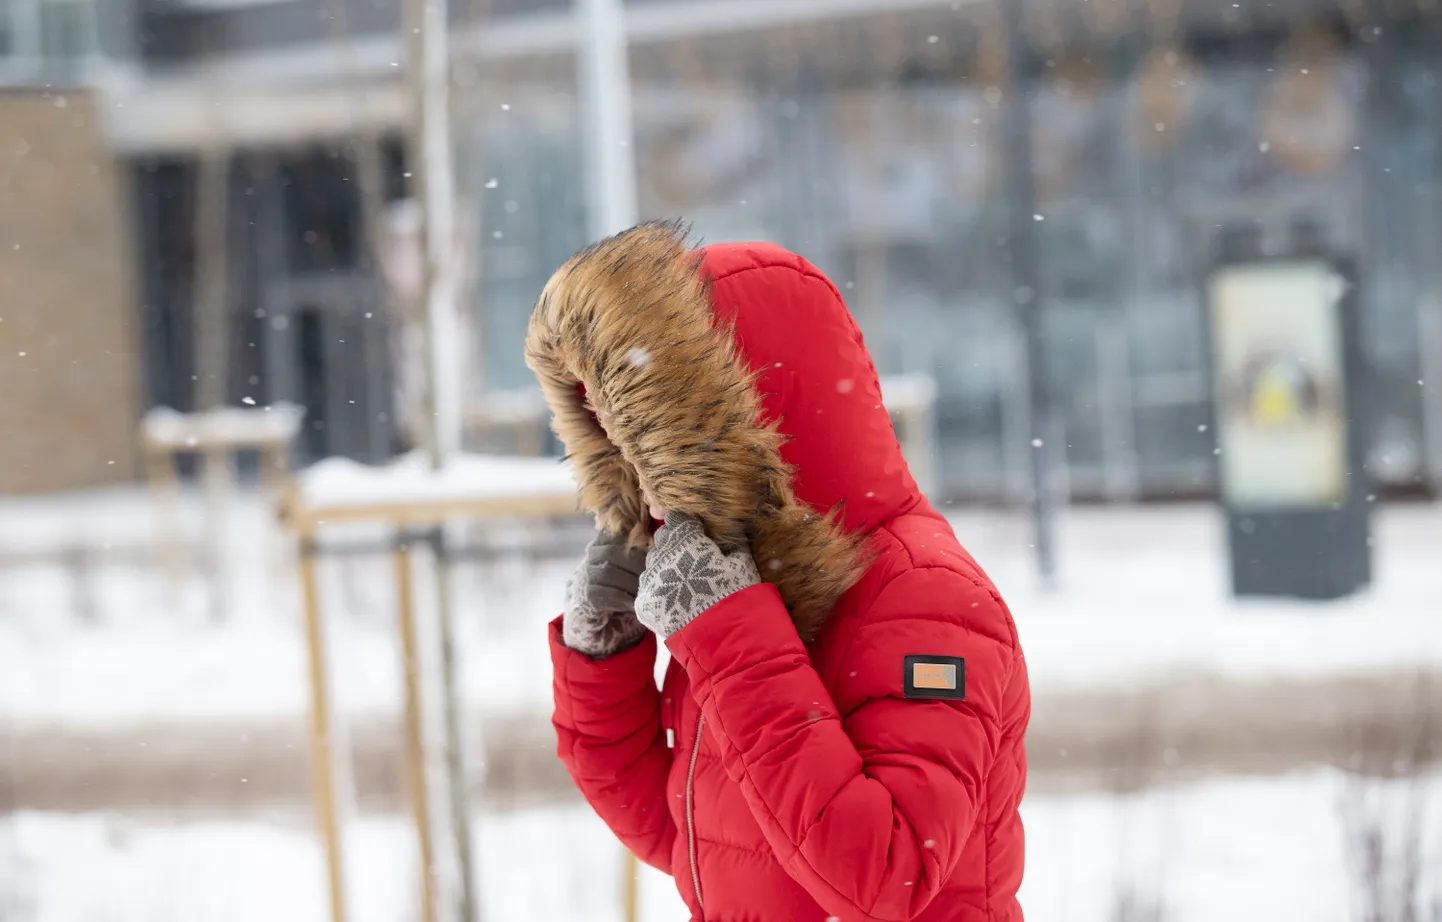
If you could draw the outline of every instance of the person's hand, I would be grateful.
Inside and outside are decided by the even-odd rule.
[[[568,647],[598,660],[633,647],[645,636],[646,628],[639,622],[635,613],[635,603],[640,575],[646,561],[646,551],[627,547],[625,538],[604,531],[597,534],[587,549],[585,558],[568,583],[562,626],[563,643]]]
[[[665,640],[725,597],[760,583],[759,572],[749,552],[740,550],[727,555],[706,535],[700,521],[692,515],[668,511],[664,526],[656,533],[654,545],[647,555],[634,609],[641,623]]]

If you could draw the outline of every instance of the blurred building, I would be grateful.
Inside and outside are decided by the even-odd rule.
[[[1310,242],[1357,256],[1364,281],[1363,347],[1377,384],[1368,406],[1353,409],[1370,427],[1372,474],[1393,490],[1442,487],[1442,55],[1442,11],[1429,0],[1251,3],[1192,0],[1028,0],[1048,368],[1063,402],[1071,495],[1122,499],[1210,494],[1215,470],[1199,271],[1223,238],[1249,237],[1264,250]],[[928,372],[938,379],[943,491],[959,497],[1012,498],[1026,489],[1025,373],[1006,250],[1005,162],[998,133],[1004,91],[997,7],[980,0],[636,0],[627,7],[642,213],[691,216],[705,240],[766,237],[806,253],[841,284],[885,372]],[[10,0],[0,18],[0,79],[36,82],[47,41],[82,48],[84,78],[105,91],[107,143],[131,176],[146,402],[185,407],[192,393],[195,163],[203,152],[229,151],[231,399],[297,399],[310,411],[307,451],[370,457],[391,451],[396,442],[386,307],[376,290],[376,248],[367,244],[366,174],[388,201],[405,194],[397,2],[392,0]],[[585,240],[574,58],[578,38],[566,0],[452,0],[455,117],[464,203],[474,216],[476,393],[529,387],[519,348],[531,302],[551,270]]]
[[[101,134],[103,102],[87,91],[0,88],[0,393],[0,493],[46,491],[122,481],[135,476],[142,359],[137,324],[136,254],[128,204],[127,178]]]

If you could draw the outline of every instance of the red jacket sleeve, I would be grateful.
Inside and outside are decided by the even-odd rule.
[[[672,756],[661,725],[660,695],[653,678],[657,649],[654,635],[648,633],[639,646],[602,660],[594,660],[563,645],[560,618],[550,626],[554,700],[553,723],[559,738],[558,754],[587,801],[623,843],[643,861],[668,873],[677,829],[668,809],[665,792]]]
[[[719,743],[728,775],[737,782],[779,861],[822,907],[842,918],[901,922],[918,917],[954,870],[976,822],[984,784],[997,755],[1001,734],[998,710],[1017,657],[1009,620],[992,591],[951,570],[918,568],[890,581],[862,620],[838,671],[850,688],[862,689],[861,702],[842,716],[797,635],[776,589],[767,583],[730,596],[669,639],[668,644],[687,671],[710,732]],[[903,696],[903,656],[910,654],[959,656],[964,659],[965,700],[908,699]]]

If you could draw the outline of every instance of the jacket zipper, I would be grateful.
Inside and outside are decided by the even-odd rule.
[[[685,809],[688,847],[691,875],[698,908],[704,913],[704,906],[702,901],[693,814],[693,786],[695,770],[700,748],[704,723],[704,713],[698,720],[696,732],[692,748],[685,789]]]

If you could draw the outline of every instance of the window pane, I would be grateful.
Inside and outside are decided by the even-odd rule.
[[[15,8],[16,4],[15,0],[0,0],[0,59],[12,56],[16,51]]]
[[[93,13],[90,3],[79,0],[48,0],[41,4],[41,53],[46,59],[73,60],[86,56],[92,51],[90,19]]]

